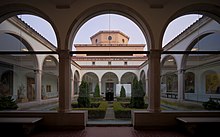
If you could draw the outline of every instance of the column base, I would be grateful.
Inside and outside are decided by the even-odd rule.
[[[155,113],[160,113],[161,111],[161,109],[159,108],[157,109],[146,109],[150,112]]]

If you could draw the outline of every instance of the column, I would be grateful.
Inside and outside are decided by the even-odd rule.
[[[153,112],[158,112],[162,111],[160,109],[160,66],[161,50],[150,50],[149,59],[149,86],[149,100],[148,111]]]
[[[42,87],[41,89],[42,85],[42,71],[40,70],[36,70],[35,73],[36,74],[35,77],[36,84],[35,85],[36,101],[41,101],[41,93]]]
[[[63,112],[68,112],[71,108],[71,97],[70,84],[71,80],[70,79],[71,75],[70,71],[71,65],[70,67],[71,61],[71,57],[69,53],[69,50],[58,50],[59,58],[59,109],[58,111],[62,113]]]
[[[74,91],[75,93],[74,84],[75,82],[73,77],[71,77],[71,101],[74,97]]]
[[[103,97],[101,85],[101,81],[99,81],[99,87],[101,96],[100,94],[100,96]]]
[[[179,70],[178,71],[178,99],[179,101],[183,101],[184,95],[184,91],[185,87],[184,83],[185,85],[184,78],[184,71],[185,70],[181,69]]]

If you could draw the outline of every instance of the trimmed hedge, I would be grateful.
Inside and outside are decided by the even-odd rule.
[[[122,102],[128,102],[132,99],[129,97],[116,97],[117,101]]]
[[[103,101],[99,102],[93,102],[92,101],[91,106],[97,106],[95,105],[99,104],[97,108],[96,107],[84,108],[74,108],[77,107],[78,104],[77,103],[73,103],[71,104],[73,108],[71,109],[76,110],[88,110],[88,118],[91,119],[103,119],[105,116],[108,105],[107,102]]]
[[[98,102],[103,101],[103,97],[91,97],[90,100],[92,102]]]
[[[121,104],[121,102],[113,102],[113,109],[115,114],[115,118],[119,118],[117,119],[124,118],[131,118],[131,108],[124,108]]]

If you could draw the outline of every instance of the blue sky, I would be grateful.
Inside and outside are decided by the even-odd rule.
[[[114,14],[103,14],[105,15],[100,15],[93,18],[86,22],[79,30],[73,42],[74,43],[86,43],[84,44],[90,43],[90,37],[96,33],[101,30],[117,30],[121,31],[126,34],[130,37],[129,42],[131,44],[146,44],[146,41],[143,35],[143,34],[139,28],[134,22],[127,18],[123,16]],[[200,17],[202,17],[199,15],[192,14],[190,15],[186,15],[178,18],[171,22],[168,26],[165,32],[165,34],[163,40],[163,45],[167,44],[167,43],[179,34],[188,27]],[[57,47],[57,43],[55,34],[50,24],[42,18],[30,15],[21,15],[23,16],[18,16],[43,36],[49,41]]]

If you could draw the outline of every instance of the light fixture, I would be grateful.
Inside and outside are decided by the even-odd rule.
[[[26,48],[22,48],[21,51],[28,51],[28,49]]]
[[[46,62],[51,62],[53,60],[49,59],[46,59]]]
[[[175,60],[173,59],[168,59],[168,62],[173,62]]]
[[[192,51],[198,51],[198,48],[195,47],[190,50]]]

